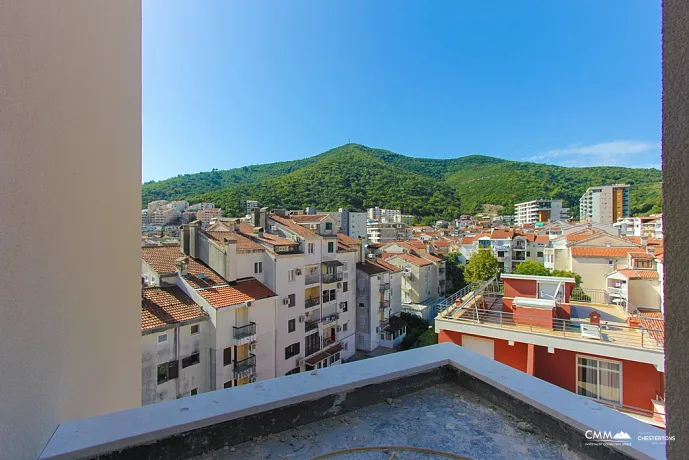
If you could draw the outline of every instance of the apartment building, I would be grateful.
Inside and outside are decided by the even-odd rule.
[[[253,209],[258,208],[260,208],[259,202],[254,200],[247,200],[246,203],[246,217],[249,217],[253,215]]]
[[[197,392],[203,392],[205,387],[209,391],[241,385],[255,381],[275,378],[276,354],[275,348],[277,295],[255,277],[242,277],[234,263],[242,253],[251,253],[256,249],[240,238],[227,235],[222,244],[200,230],[200,222],[196,221],[188,226],[183,226],[181,246],[173,245],[142,248],[142,275],[150,284],[162,287],[175,285],[208,315],[208,326],[207,341],[209,352],[204,354],[200,348],[196,348],[186,363],[189,367],[200,363],[200,368],[208,369],[208,381],[206,386],[199,384]],[[218,271],[207,265],[204,261],[211,261]]]
[[[150,404],[205,392],[209,390],[210,371],[209,346],[209,315],[176,285],[148,287],[142,288],[141,321],[142,400],[142,405]]]
[[[367,212],[353,212],[341,207],[339,210],[340,215],[341,227],[342,233],[355,239],[355,240],[362,239],[364,245],[366,244],[367,232]]]
[[[390,223],[396,222],[400,222],[400,216],[402,215],[401,210],[380,208],[376,206],[367,210],[368,218],[373,220],[389,222]]]
[[[562,200],[542,199],[515,204],[515,210],[514,221],[515,225],[520,225],[563,220],[567,220],[569,208],[562,208]]]
[[[632,252],[645,251],[641,244],[637,244],[626,238],[619,237],[612,234],[590,228],[564,235],[551,241],[544,250],[544,267],[551,269],[572,271],[582,276],[582,286],[588,289],[605,290],[606,286],[605,278],[610,273],[621,268],[627,268],[628,254]]]
[[[377,260],[366,260],[356,264],[357,293],[356,322],[356,349],[364,351],[372,351],[378,347],[393,348],[397,347],[406,335],[406,322],[400,318],[401,308],[401,284],[402,272],[400,268],[379,259]]]
[[[392,241],[400,241],[408,239],[411,236],[407,225],[403,223],[382,222],[368,221],[367,226],[367,242],[375,244],[386,243]]]
[[[491,249],[497,259],[499,270],[503,273],[512,273],[521,262],[530,261],[544,263],[545,257],[545,249],[549,240],[548,235],[537,235],[533,233],[519,233],[513,230],[499,229],[495,228],[489,233],[482,233],[462,238],[461,243],[461,250],[462,260],[465,264],[478,249]]]
[[[209,224],[213,220],[219,218],[222,214],[220,208],[204,208],[196,211],[196,219],[200,221],[205,225]]]
[[[149,208],[147,215],[148,219],[148,223],[154,225],[167,225],[172,224],[179,221],[181,217],[181,212],[176,209],[176,208],[169,205],[158,207],[152,210]],[[143,212],[142,214],[142,223],[143,221]]]
[[[621,218],[625,218],[630,216],[629,198],[630,190],[630,185],[626,184],[615,184],[595,187],[589,187],[580,200],[580,220],[583,222],[595,222],[605,224],[612,224],[616,222]]]
[[[445,305],[434,323],[440,342],[451,342],[578,394],[620,410],[643,415],[649,423],[664,426],[664,320],[660,311],[640,310],[631,311],[612,305],[576,301],[571,297],[576,280],[567,278],[520,275],[502,275],[502,287],[494,279],[471,292],[460,292]]]
[[[642,250],[628,252],[627,268],[617,269],[606,276],[606,286],[605,291],[610,302],[628,308],[637,309],[641,308],[647,310],[663,312],[662,267],[658,267],[656,255]]]

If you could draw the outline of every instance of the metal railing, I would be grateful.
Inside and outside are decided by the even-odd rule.
[[[608,294],[612,295],[616,295],[621,297],[626,298],[627,294],[627,293],[626,289],[611,287],[607,287],[606,290]]]
[[[310,308],[315,306],[320,305],[320,296],[316,296],[318,297],[306,298],[305,301],[305,308]]]
[[[251,354],[250,353],[249,357],[239,361],[235,360],[234,363],[234,369],[233,369],[236,374],[242,374],[256,367],[256,359],[255,355]]]
[[[572,292],[570,298],[570,302],[589,303],[608,304],[609,302],[608,294],[605,290],[585,289],[579,287],[575,287]]]
[[[325,283],[332,283],[342,281],[343,277],[344,276],[340,273],[341,274],[323,274],[322,277],[322,282]]]
[[[563,337],[590,342],[596,339],[582,338],[581,325],[592,325],[588,320],[552,318],[520,313],[514,313],[470,307],[458,307],[444,316],[444,319],[498,328],[518,330],[533,333]],[[664,331],[645,328],[641,326],[628,326],[624,323],[617,323],[604,322],[599,326],[600,342],[610,345],[640,348],[658,351],[663,351],[663,346],[653,336],[661,337]]]
[[[256,334],[256,323],[250,322],[249,324],[241,327],[233,326],[233,339],[242,339]]]
[[[319,283],[321,279],[321,275],[319,271],[316,271],[305,276],[305,284],[307,285],[312,284]]]
[[[324,348],[335,343],[336,341],[335,337],[331,337],[333,336],[329,337],[324,337],[323,340],[323,348]]]
[[[381,283],[379,286],[379,291],[382,292],[383,292],[390,289],[390,283]]]
[[[305,331],[307,332],[317,328],[318,324],[318,320],[307,320],[305,323]]]

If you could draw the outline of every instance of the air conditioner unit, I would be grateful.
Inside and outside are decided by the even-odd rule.
[[[296,275],[300,275],[302,274],[302,270],[300,269],[296,269],[295,272]]]
[[[337,284],[337,289],[341,289],[342,285],[341,281],[340,283],[339,281]]]
[[[249,345],[249,350],[251,351],[255,351],[257,346],[257,342],[255,341],[251,341]]]
[[[344,308],[346,304],[346,302],[340,302],[339,305],[340,308]]]
[[[303,358],[297,358],[296,361],[296,367],[302,367],[304,365],[305,359]]]
[[[251,307],[252,303],[251,301],[246,301],[248,302],[245,302],[246,307]]]
[[[341,332],[342,330],[342,326],[337,326],[337,332]]]
[[[290,299],[288,298],[284,298],[283,301],[283,305],[289,305],[290,303]]]
[[[255,383],[257,381],[257,377],[255,375],[251,375],[250,378],[250,383]]]
[[[302,323],[305,321],[305,317],[302,315],[300,316],[299,317],[299,322]]]

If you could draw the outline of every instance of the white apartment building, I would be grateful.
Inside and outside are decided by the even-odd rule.
[[[258,201],[252,200],[247,200],[246,203],[246,216],[249,217],[252,215],[254,207],[255,208],[259,208],[260,206]]]
[[[149,213],[148,209],[142,209],[141,214],[141,223],[142,227],[150,225],[149,224],[149,218],[148,213]]]
[[[630,185],[626,184],[615,184],[595,187],[589,187],[580,200],[580,221],[585,222],[593,222],[605,224],[612,224],[617,222],[621,218],[625,218],[630,216],[629,198],[630,190]]]
[[[393,348],[397,347],[406,335],[406,323],[400,318],[401,308],[401,270],[397,267],[379,259],[380,260],[366,260],[356,265],[357,275],[356,339],[356,348],[363,351],[372,351],[378,347]]]
[[[376,220],[382,222],[387,222],[392,223],[397,222],[401,222],[401,218],[402,214],[400,210],[380,208],[376,206],[367,210],[368,215],[368,219]]]
[[[401,272],[401,304],[421,304],[436,299],[445,295],[446,285],[446,279],[445,260],[424,250],[415,247],[406,242],[392,242],[380,248],[378,252],[384,261],[399,268]]]
[[[141,322],[142,397],[142,405],[168,400],[172,400],[208,391],[209,387],[209,317],[199,306],[176,285],[160,287],[146,287],[142,289]]]
[[[562,208],[562,200],[541,199],[515,204],[515,212],[514,221],[515,225],[534,224],[540,222],[547,222],[567,219],[569,208]]]
[[[385,243],[398,240],[398,241],[405,240],[411,237],[411,235],[407,224],[401,223],[379,222],[373,222],[369,221],[367,225],[367,242],[376,244]]]
[[[366,244],[367,234],[367,212],[353,212],[340,207],[339,212],[341,216],[341,222],[342,232],[348,236],[357,240],[362,239],[364,245]]]
[[[148,214],[148,218],[149,224],[158,225],[166,225],[171,224],[175,222],[181,218],[181,212],[175,208],[169,205],[155,208],[153,211],[149,210]]]

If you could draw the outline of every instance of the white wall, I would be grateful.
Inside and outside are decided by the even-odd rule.
[[[295,356],[285,360],[285,348],[294,343],[300,342],[301,357],[303,353],[305,324],[299,322],[298,317],[305,314],[305,293],[304,282],[305,276],[304,257],[301,253],[296,255],[281,255],[276,257],[276,271],[273,276],[275,286],[274,290],[278,295],[277,303],[276,342],[275,348],[276,360],[276,376],[283,376],[294,367]],[[295,304],[292,308],[283,304],[283,300],[290,294],[295,294]],[[302,269],[302,274],[295,277],[294,281],[288,281],[288,271],[298,269]],[[295,332],[288,333],[288,322],[291,318],[295,320]]]
[[[55,2],[1,0],[0,5],[0,27],[3,45],[0,54],[0,203],[0,251],[6,268],[0,275],[0,310],[4,316],[0,324],[0,372],[3,390],[0,395],[0,443],[3,458],[35,458],[58,423],[136,406],[141,400],[140,322],[141,47],[141,2],[86,2],[74,0]],[[50,224],[49,250],[36,250],[36,242],[46,241],[45,226],[29,220],[35,216]],[[109,223],[95,231],[78,231],[84,220]],[[108,207],[101,204],[103,196],[109,197]]]

